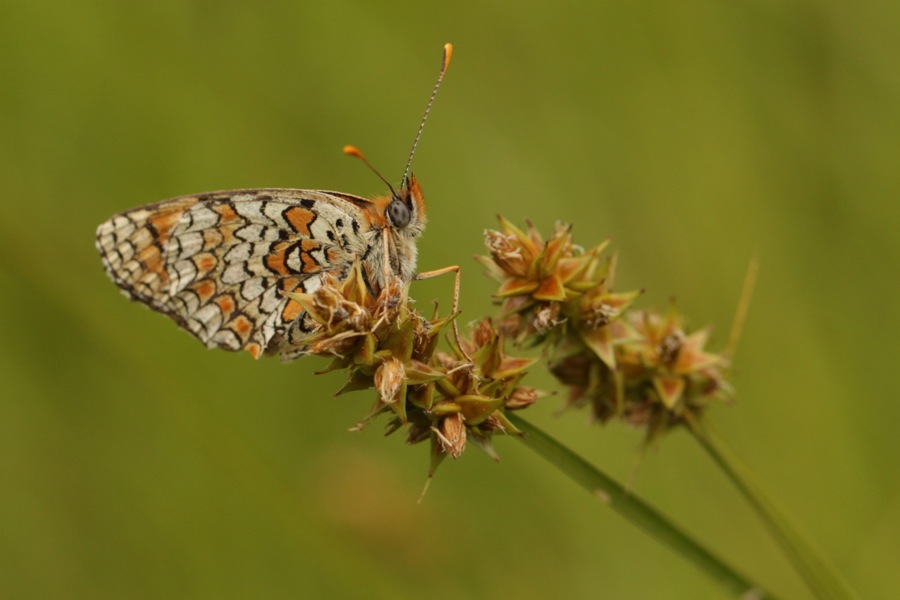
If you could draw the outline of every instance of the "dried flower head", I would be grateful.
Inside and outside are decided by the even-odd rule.
[[[700,411],[707,405],[710,398],[729,398],[731,393],[724,379],[724,370],[728,365],[724,356],[705,351],[710,329],[706,328],[687,334],[681,317],[673,305],[665,315],[650,311],[640,311],[628,316],[634,334],[617,347],[617,358],[623,378],[626,400],[648,399],[679,420],[686,411]]]
[[[305,348],[305,353],[332,357],[332,362],[322,373],[345,368],[349,373],[348,380],[339,393],[373,388],[377,393],[376,404],[357,429],[382,412],[391,412],[387,434],[407,426],[407,441],[413,444],[430,440],[432,447],[431,474],[446,455],[457,458],[463,453],[469,439],[495,457],[490,441],[494,433],[519,433],[503,416],[503,410],[526,408],[538,398],[537,392],[518,384],[535,359],[512,358],[504,353],[502,336],[486,318],[473,328],[470,338],[461,339],[446,353],[437,350],[444,329],[456,316],[440,318],[436,310],[431,320],[421,316],[408,297],[408,285],[391,278],[376,296],[369,288],[357,263],[343,281],[326,275],[321,287],[310,293],[287,295],[300,303],[306,312],[293,343]]]
[[[421,388],[410,402],[409,417],[418,427],[416,435],[407,439],[414,443],[426,439],[422,433],[425,426],[431,428],[432,456],[432,474],[446,455],[457,458],[464,448],[467,441],[471,441],[496,458],[491,442],[493,433],[518,434],[518,430],[505,418],[504,411],[524,408],[537,400],[537,393],[519,385],[527,370],[538,359],[509,357],[505,352],[502,333],[498,332],[489,319],[483,319],[472,328],[470,337],[461,339],[462,348],[454,348],[452,353],[437,351],[434,356],[433,367],[445,375],[430,386]],[[394,427],[399,427],[395,418]],[[466,357],[471,357],[471,364]]]
[[[723,356],[706,351],[704,347],[708,338],[708,328],[687,334],[680,317],[673,309],[663,316],[653,311],[633,311],[609,327],[610,344],[613,354],[613,361],[600,360],[595,354],[577,350],[556,356],[550,368],[559,381],[569,387],[569,403],[574,406],[589,405],[593,416],[601,423],[617,417],[634,426],[646,428],[648,443],[669,429],[683,422],[687,412],[698,417],[712,399],[730,399],[730,390],[723,376],[728,363]]]
[[[612,292],[612,279],[614,272],[614,260],[602,260],[601,256],[607,241],[586,252],[572,242],[571,226],[558,223],[549,239],[545,241],[535,227],[529,222],[527,232],[523,232],[500,216],[501,231],[487,230],[485,236],[490,256],[477,257],[488,269],[488,274],[501,284],[494,296],[502,300],[500,329],[518,341],[558,343],[569,329],[584,330],[587,341],[602,347],[606,342],[602,330],[604,325],[616,318],[639,293],[616,294]]]
[[[411,317],[407,297],[408,287],[403,285],[400,279],[390,279],[376,297],[371,293],[363,276],[359,263],[355,263],[345,279],[341,281],[329,274],[325,275],[321,286],[311,293],[286,293],[285,295],[297,301],[305,310],[305,314],[299,326],[299,332],[291,342],[305,348],[305,353],[335,357],[335,362],[329,370],[355,364],[374,365],[375,359],[372,351],[374,340],[388,337],[392,329]]]
[[[495,296],[502,300],[502,319],[499,329],[515,340],[545,345],[550,355],[550,369],[560,382],[569,387],[569,406],[590,405],[594,417],[602,423],[614,417],[647,428],[648,440],[683,420],[686,411],[700,412],[712,397],[728,395],[723,373],[725,358],[703,350],[709,333],[706,329],[688,335],[674,307],[664,317],[652,311],[635,311],[630,308],[642,291],[620,292],[613,290],[616,258],[601,259],[606,242],[586,253],[573,243],[570,227],[558,224],[546,242],[530,223],[525,233],[500,217],[501,231],[486,231],[486,243],[491,256],[478,258],[501,285]]]

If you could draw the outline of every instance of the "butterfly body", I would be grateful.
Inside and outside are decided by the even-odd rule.
[[[415,177],[411,177],[396,194],[371,200],[338,192],[286,189],[253,189],[216,192],[180,197],[126,211],[112,217],[97,228],[97,247],[108,275],[125,295],[167,315],[209,347],[249,351],[255,358],[266,352],[288,358],[303,354],[302,338],[311,326],[298,303],[284,294],[288,292],[312,292],[319,288],[326,273],[342,280],[357,259],[373,292],[382,288],[388,275],[410,281],[416,276],[416,241],[425,226],[425,204]]]

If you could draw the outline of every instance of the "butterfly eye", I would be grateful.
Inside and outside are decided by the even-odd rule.
[[[411,213],[409,208],[398,198],[392,199],[387,208],[388,215],[393,226],[398,229],[403,229],[408,225],[411,219]]]

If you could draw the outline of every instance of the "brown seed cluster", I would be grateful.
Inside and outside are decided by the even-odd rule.
[[[410,444],[430,440],[432,449],[432,473],[447,454],[458,459],[470,441],[496,457],[490,442],[494,433],[519,434],[504,416],[504,411],[525,408],[539,397],[535,390],[519,385],[526,369],[537,360],[509,357],[504,350],[503,337],[487,319],[479,322],[468,339],[450,340],[451,352],[437,351],[441,335],[456,316],[424,318],[414,307],[408,296],[408,285],[393,279],[375,295],[369,288],[356,264],[344,281],[328,277],[320,289],[308,294],[290,294],[291,298],[299,302],[313,323],[310,332],[303,341],[309,353],[333,357],[332,363],[323,372],[341,369],[349,370],[348,381],[339,393],[374,388],[378,395],[375,407],[358,428],[380,413],[389,412],[392,416],[387,428],[389,434],[407,425],[407,439]]]
[[[568,403],[574,406],[590,405],[593,417],[602,422],[618,417],[631,424],[646,428],[648,441],[682,421],[687,410],[698,414],[713,397],[729,397],[723,373],[727,364],[724,357],[705,351],[708,329],[688,334],[674,307],[665,314],[631,308],[641,291],[618,292],[614,290],[615,258],[602,258],[606,242],[585,252],[572,242],[571,227],[558,224],[546,242],[530,223],[524,232],[501,217],[501,231],[486,231],[485,240],[490,256],[478,258],[501,285],[495,295],[501,302],[500,330],[519,342],[544,345],[550,357],[550,371],[569,388]]]

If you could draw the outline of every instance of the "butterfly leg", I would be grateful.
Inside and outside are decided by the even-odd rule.
[[[461,281],[461,270],[459,265],[454,265],[435,270],[416,274],[415,279],[420,280],[429,279],[444,275],[453,272],[455,276],[452,307],[451,312],[455,314],[459,309],[459,304]],[[452,323],[454,340],[463,355],[470,365],[474,364],[472,359],[467,353],[461,343],[457,320],[455,318]]]

